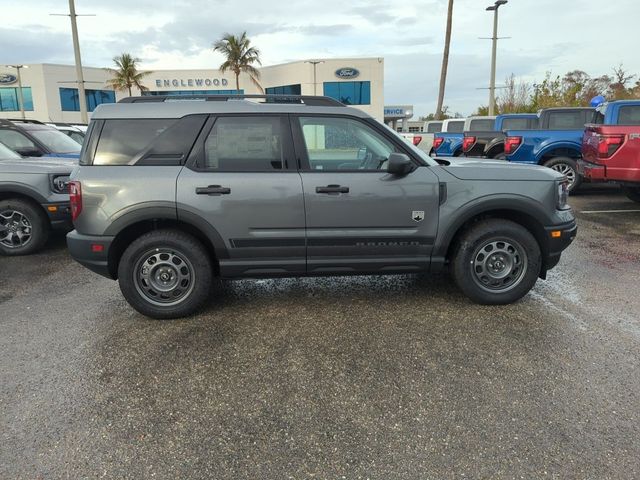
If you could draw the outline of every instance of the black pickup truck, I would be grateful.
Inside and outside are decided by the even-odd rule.
[[[469,157],[478,157],[498,159],[504,159],[504,141],[505,137],[504,130],[514,130],[533,129],[538,128],[538,115],[526,113],[522,114],[503,114],[496,117],[493,131],[469,131],[464,133],[463,146],[463,155]]]

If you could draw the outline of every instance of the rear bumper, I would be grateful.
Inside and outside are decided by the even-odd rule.
[[[578,173],[585,179],[589,181],[594,183],[599,182],[605,182],[608,180],[607,177],[606,167],[603,165],[596,164],[588,162],[583,159],[579,159],[577,163]]]
[[[74,230],[67,234],[67,245],[72,258],[79,263],[94,272],[111,279],[115,278],[111,273],[108,260],[109,256],[109,251],[114,238],[111,236],[95,236],[83,235]]]
[[[71,217],[71,211],[69,202],[55,202],[53,203],[47,203],[41,204],[44,209],[47,213],[52,229],[56,230],[67,231],[72,230],[73,228]]]
[[[562,252],[573,242],[577,234],[577,224],[575,220],[563,224],[549,227],[545,227],[547,238],[547,252],[544,264],[544,270],[549,270],[557,265],[561,257]]]

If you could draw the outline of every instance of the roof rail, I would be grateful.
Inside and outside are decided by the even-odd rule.
[[[40,124],[44,125],[44,123],[40,121],[32,119],[18,119],[8,118],[4,120],[6,120],[12,122],[25,123]]]
[[[342,107],[347,106],[342,103],[332,98],[324,96],[289,95],[251,94],[211,95],[147,95],[135,97],[127,97],[118,101],[118,103],[156,103],[168,101],[193,100],[216,101],[241,100],[248,99],[264,99],[266,103],[298,103],[310,106],[327,106]]]

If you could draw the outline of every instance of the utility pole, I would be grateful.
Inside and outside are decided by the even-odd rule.
[[[442,116],[442,111],[444,99],[449,54],[451,37],[453,6],[453,0],[449,0],[448,5],[446,26],[445,37],[445,41],[441,71],[437,104],[435,115],[435,120],[440,120]]]
[[[81,122],[88,125],[88,117],[84,81],[78,35],[74,0],[69,0],[69,4],[72,33],[74,51],[76,70],[78,82],[79,105],[81,117]]]
[[[79,42],[76,18],[79,16],[96,16],[92,14],[86,15],[76,15],[74,0],[69,0],[69,14],[49,14],[55,16],[69,16],[71,21],[72,36],[75,60],[78,90],[78,100],[82,123],[88,123],[88,118],[85,89],[85,83],[83,75]]]
[[[492,117],[495,113],[495,86],[496,64],[497,38],[498,16],[498,10],[501,5],[508,3],[508,0],[497,0],[493,5],[486,8],[487,11],[494,11],[493,27],[492,46],[491,69],[490,78],[488,115]]]
[[[7,68],[14,68],[17,70],[18,92],[18,104],[19,110],[21,114],[21,118],[24,119],[26,118],[25,114],[24,97],[23,97],[21,73],[20,70],[23,68],[28,68],[28,65],[6,65]]]

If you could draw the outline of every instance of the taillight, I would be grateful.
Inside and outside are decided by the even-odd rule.
[[[464,152],[468,152],[473,146],[476,142],[476,137],[474,136],[465,136],[463,140],[463,150]]]
[[[505,142],[504,148],[504,152],[507,156],[515,152],[521,144],[522,140],[522,137],[518,136],[514,136],[510,137],[506,137]]]
[[[415,136],[414,134],[413,139],[413,144],[414,146],[418,146],[421,142],[422,141],[422,137],[420,136]]]
[[[598,135],[598,158],[608,158],[612,156],[620,147],[624,141],[624,135]]]
[[[68,185],[69,187],[70,205],[71,209],[72,221],[76,220],[80,214],[82,210],[82,198],[81,183],[78,181],[70,181]]]
[[[442,144],[444,140],[444,138],[442,137],[435,137],[433,143],[433,149],[438,149]]]

